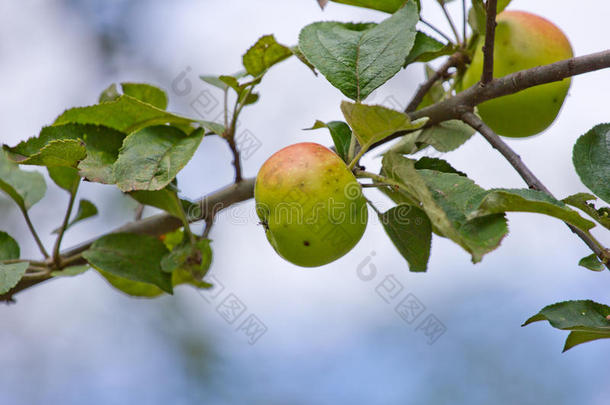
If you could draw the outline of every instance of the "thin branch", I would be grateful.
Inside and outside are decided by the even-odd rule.
[[[439,29],[430,23],[426,20],[420,17],[420,21],[445,39],[450,43],[453,43],[453,40],[447,35]]]
[[[136,208],[134,218],[136,221],[142,219],[143,214],[145,206],[143,205],[145,204],[138,204]]]
[[[495,32],[496,26],[497,0],[486,0],[486,29],[484,46],[483,47],[484,61],[481,79],[481,85],[484,86],[493,79],[494,49]]]
[[[419,86],[418,90],[404,111],[407,113],[415,111],[422,101],[425,96],[436,82],[445,76],[450,68],[456,66],[464,57],[463,53],[459,52],[449,57],[441,67],[424,82]]]
[[[466,45],[467,33],[467,13],[466,0],[462,0],[462,15],[463,19],[462,23],[463,33],[464,45]]]
[[[59,230],[53,250],[53,261],[56,266],[59,267],[61,262],[60,252],[60,248],[63,237],[68,226],[75,200],[78,186],[70,193],[70,198],[64,219],[62,224]]]
[[[460,35],[459,37],[458,31],[449,13],[448,12],[444,1],[438,1],[439,4],[449,24],[458,44],[462,43],[461,42]]]
[[[227,141],[233,156],[233,163],[235,170],[235,180],[234,178],[235,183],[241,182],[243,179],[242,175],[241,162],[241,158],[235,142],[234,137],[232,137],[227,139]]]
[[[26,209],[21,209],[23,215],[29,230],[35,240],[36,243],[41,253],[44,257],[45,259],[50,257],[49,256],[49,255],[41,241],[32,223],[28,213]]]
[[[541,191],[551,196],[553,196],[546,186],[541,182],[525,164],[517,153],[510,148],[502,139],[477,116],[471,112],[465,112],[462,116],[462,120],[476,130],[490,143],[492,147],[499,151],[519,174],[530,188]],[[571,225],[566,223],[569,228],[587,244],[587,245],[601,260],[608,259],[610,251],[604,248],[589,234]],[[605,264],[610,270],[610,263],[606,262]]]

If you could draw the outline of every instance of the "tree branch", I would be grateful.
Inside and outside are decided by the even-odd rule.
[[[484,46],[483,45],[484,62],[481,80],[481,85],[484,86],[493,79],[494,49],[494,43],[496,24],[497,0],[486,0],[486,30]]]
[[[492,147],[499,151],[519,174],[529,187],[536,190],[541,191],[551,196],[554,196],[549,190],[533,173],[525,164],[517,153],[510,148],[500,137],[477,116],[472,112],[465,112],[462,116],[462,120],[476,130],[490,143]],[[601,246],[587,233],[567,223],[566,224],[571,230],[584,241],[587,246],[603,261],[608,259],[609,251]],[[606,267],[610,268],[610,262],[605,262]]]
[[[566,78],[610,67],[610,50],[577,57],[542,66],[532,68],[494,79],[485,86],[475,85],[449,99],[416,111],[410,114],[412,120],[424,117],[429,117],[428,126],[451,119],[459,119],[464,112],[469,111],[475,106],[487,100],[515,93],[528,88],[543,84],[559,81]]]
[[[455,37],[458,44],[462,43],[461,42],[460,35],[459,37],[458,31],[445,5],[445,1],[438,1],[439,4],[446,18]]]
[[[562,80],[566,78],[610,67],[610,50],[603,51],[573,58],[517,72],[500,78],[496,78],[484,86],[477,84],[465,90],[450,98],[430,106],[409,113],[409,117],[413,120],[424,117],[430,118],[425,126],[432,126],[441,122],[453,119],[460,119],[465,112],[471,111],[473,107],[485,101],[507,95],[516,93],[522,90],[539,85]],[[408,131],[399,131],[372,145],[370,150],[408,133]]]
[[[198,208],[197,212],[189,212],[189,222],[195,222],[204,219],[211,218],[220,211],[229,207],[234,204],[253,198],[255,179],[249,178],[223,188],[199,200],[195,203]],[[159,236],[175,230],[183,226],[180,219],[168,214],[160,214],[129,223],[108,233],[109,234],[123,232]],[[51,278],[47,275],[34,279],[30,278],[20,280],[18,284],[5,294],[0,295],[0,301],[12,301],[15,294]],[[82,264],[86,263],[82,257],[79,260],[78,255],[87,250],[99,237],[62,252],[62,257],[70,258],[70,265]]]

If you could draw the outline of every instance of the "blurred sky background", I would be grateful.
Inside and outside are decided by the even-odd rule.
[[[519,324],[547,304],[567,299],[589,298],[607,303],[610,272],[594,273],[576,265],[590,251],[559,220],[527,214],[509,214],[511,235],[478,265],[471,265],[469,256],[453,243],[434,237],[428,273],[412,274],[379,225],[373,222],[354,251],[326,267],[306,270],[287,263],[275,254],[254,217],[251,201],[223,213],[211,233],[215,257],[210,274],[226,289],[210,303],[191,287],[177,287],[175,295],[152,300],[130,298],[112,288],[95,272],[42,284],[17,296],[17,305],[0,305],[0,403],[5,404],[227,404],[482,404],[499,403],[608,404],[610,389],[604,378],[608,369],[610,341],[597,341],[560,354],[566,334],[540,322],[522,329]],[[168,90],[171,110],[196,116],[191,103],[205,91],[220,100],[220,93],[197,79],[198,74],[230,74],[240,69],[241,54],[263,34],[274,33],[281,43],[293,45],[302,27],[317,20],[381,21],[382,13],[331,3],[323,13],[314,0],[271,1],[199,0],[5,0],[0,3],[0,88],[1,142],[13,145],[35,134],[68,107],[93,104],[107,84],[120,81],[145,81]],[[317,120],[340,120],[341,93],[294,58],[273,68],[260,87],[261,101],[244,111],[240,124],[263,143],[244,163],[246,176],[253,177],[266,158],[282,147],[302,140],[331,144],[327,131],[301,131]],[[608,121],[609,70],[576,77],[558,120],[543,135],[525,140],[507,140],[558,197],[586,191],[572,167],[571,152],[576,138],[596,124]],[[590,0],[571,2],[514,0],[509,8],[532,11],[554,21],[570,37],[576,56],[602,50],[608,47],[610,3]],[[184,196],[194,199],[233,181],[229,150],[218,137],[209,137],[178,179]],[[79,195],[96,202],[101,215],[74,227],[63,240],[66,248],[132,220],[135,204],[113,187],[84,183]],[[476,135],[462,148],[445,156],[454,167],[465,171],[482,187],[524,187],[519,176]],[[67,194],[49,182],[47,196],[30,211],[47,246],[67,202]],[[424,75],[421,63],[401,72],[367,101],[380,103],[391,99],[404,106]],[[0,198],[0,227],[20,241],[23,257],[39,257],[15,205],[4,194]],[[397,302],[411,292],[425,305],[425,312],[410,325],[393,311]],[[231,293],[248,307],[242,318],[230,326],[215,309]],[[254,345],[236,328],[251,313],[261,320],[268,330]],[[445,325],[447,331],[432,345],[417,324],[431,314]],[[388,277],[405,287],[396,300],[386,303],[378,293],[378,285]],[[423,16],[449,32],[435,1],[423,0]],[[356,270],[373,264],[377,272],[373,281],[362,281]],[[210,100],[205,113],[209,120],[221,112]],[[375,171],[381,161],[372,154],[364,163]],[[390,205],[377,194],[369,194],[382,208]],[[449,7],[459,17],[459,0]],[[184,91],[184,79],[191,81],[190,91]],[[609,236],[597,234],[609,246]]]

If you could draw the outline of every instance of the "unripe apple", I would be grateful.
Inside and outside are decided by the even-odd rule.
[[[329,263],[341,257],[351,250],[361,238],[366,227],[368,216],[366,204],[361,187],[352,173],[338,156],[327,148],[315,143],[298,143],[280,150],[270,157],[262,166],[257,177],[254,191],[257,213],[265,229],[268,240],[280,256],[294,264],[305,267],[315,267]]]
[[[562,31],[551,22],[539,16],[527,12],[517,11],[505,11],[498,14],[494,48],[494,77],[501,77],[522,70],[570,58],[574,55],[569,41]],[[566,96],[570,85],[570,78],[564,80],[533,87],[514,94],[490,100],[479,105],[478,109],[483,121],[499,134],[510,137],[526,137],[542,132],[555,120]],[[463,87],[467,88],[477,83],[481,77],[484,58],[482,48],[485,38],[481,38],[471,64],[464,77]]]

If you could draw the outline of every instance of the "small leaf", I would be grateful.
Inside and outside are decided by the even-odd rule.
[[[470,139],[475,132],[471,127],[459,120],[449,120],[436,125],[424,128],[417,140],[417,142],[425,143],[430,145],[440,152],[448,152],[456,149]]]
[[[7,260],[19,259],[20,255],[20,248],[17,242],[6,232],[0,231],[0,261]]]
[[[606,338],[610,338],[610,320],[607,318],[610,314],[610,307],[590,300],[581,300],[579,301],[567,301],[561,302],[544,307],[539,313],[529,318],[522,326],[539,321],[548,321],[554,328],[573,331],[569,336],[563,351],[564,352],[578,344],[598,339]]]
[[[337,154],[345,161],[347,161],[352,132],[349,126],[345,122],[339,121],[332,121],[325,123],[317,120],[312,127],[307,129],[308,130],[323,128],[328,128],[330,132]]]
[[[329,22],[317,22],[304,27],[299,34],[299,48],[311,64],[326,77],[329,82],[349,98],[358,101],[363,100],[376,89],[396,74],[402,67],[414,43],[416,34],[415,26],[419,19],[417,4],[413,1],[408,1],[405,6],[396,11],[391,17],[378,24],[360,24]]]
[[[20,170],[17,164],[10,160],[7,153],[2,149],[0,152],[0,188],[12,198],[23,211],[27,210],[36,203],[42,199],[46,191],[46,185],[43,177],[40,173],[24,171]]]
[[[604,264],[600,261],[596,254],[592,254],[590,255],[585,257],[580,260],[578,264],[581,266],[586,268],[590,270],[599,272],[604,270],[605,268]]]
[[[166,92],[154,86],[143,83],[121,83],[123,93],[160,109],[165,110],[168,105],[168,98]]]
[[[76,167],[80,161],[86,157],[86,151],[84,143],[82,141],[73,139],[61,139],[51,141],[44,146],[40,151],[22,160],[17,161],[21,164],[47,166],[51,167],[55,166],[68,167]]]
[[[610,203],[610,124],[602,124],[596,126],[578,139],[573,149],[573,162],[577,172],[584,184],[595,194],[607,203]]]
[[[575,211],[571,209],[566,205],[543,192],[529,189],[495,189],[490,191],[482,198],[477,211],[472,214],[475,216],[480,216],[497,213],[510,212],[527,212],[538,213],[552,216],[586,231],[595,226],[595,224],[583,218]]]
[[[220,89],[224,91],[230,87],[222,80],[221,80],[219,76],[207,75],[199,75],[200,79],[205,82]],[[229,76],[223,76],[226,77],[232,77],[237,83],[237,79],[247,76],[247,71],[241,71]]]
[[[128,134],[139,130],[145,127],[153,125],[171,124],[179,127],[184,130],[188,129],[195,120],[170,113],[146,103],[128,95],[122,95],[115,100],[91,106],[74,108],[67,110],[57,118],[53,125],[74,124],[88,124],[105,126]]]
[[[168,251],[163,242],[153,236],[125,233],[117,233],[104,236],[93,243],[90,248],[83,253],[83,257],[96,269],[126,279],[155,285],[166,292],[172,293],[171,275],[162,271],[160,264],[163,257]]]
[[[401,204],[378,216],[381,221],[387,234],[390,238],[395,246],[401,254],[407,261],[409,265],[409,270],[413,272],[425,272],[430,254],[432,226],[424,211],[414,206]]]
[[[169,190],[167,187],[160,190],[150,191],[143,190],[130,192],[129,195],[141,204],[152,206],[163,210],[180,219],[184,219],[184,214],[181,201],[178,197],[176,191]]]
[[[104,90],[103,90],[98,99],[99,103],[107,102],[109,101],[113,101],[120,97],[120,94],[117,88],[117,87],[116,83],[112,83]]]
[[[21,263],[5,264],[0,264],[0,294],[3,294],[7,292],[16,285],[21,279],[25,273],[29,265],[29,262],[19,262]]]
[[[422,32],[418,31],[417,32],[413,46],[403,66],[416,62],[427,62],[442,56],[451,54],[454,50],[454,47],[445,44],[433,38]]]
[[[209,121],[201,120],[197,120],[197,123],[204,129],[218,135],[223,135],[226,129],[223,125],[218,123]]]
[[[291,56],[294,53],[287,47],[278,43],[273,35],[265,35],[258,40],[243,56],[243,64],[248,74],[254,77],[257,77],[265,73],[269,68]]]
[[[578,193],[562,200],[562,201],[583,211],[603,226],[610,229],[610,209],[606,207],[596,209],[594,204],[588,201],[598,200],[594,195],[586,193]]]
[[[29,139],[12,148],[4,147],[12,154],[22,159],[36,155],[52,141],[61,140],[77,140],[84,143],[87,155],[85,159],[80,161],[78,167],[82,176],[89,180],[113,185],[112,166],[118,157],[118,153],[126,134],[104,126],[75,124],[66,124],[43,128],[38,136]],[[67,188],[71,180],[76,181],[75,177],[69,175],[66,170],[60,173],[56,170],[56,182],[63,188]],[[61,175],[64,179],[58,179]]]
[[[203,131],[200,129],[188,136],[176,128],[168,126],[155,126],[145,128],[128,136],[124,142],[113,170],[114,178],[118,187],[125,192],[137,190],[160,190],[170,183],[191,158],[199,145],[203,137]]]
[[[411,122],[407,114],[378,105],[373,106],[357,103],[351,103],[344,100],[341,104],[341,109],[347,122],[361,145],[362,149],[367,149],[370,145],[387,137],[399,131],[411,130],[419,128],[426,124],[427,118],[422,118],[415,121]]]
[[[427,169],[445,173],[452,173],[457,174],[464,177],[468,177],[466,174],[453,168],[448,162],[442,159],[436,158],[432,158],[424,156],[414,163],[414,168],[420,170]]]

